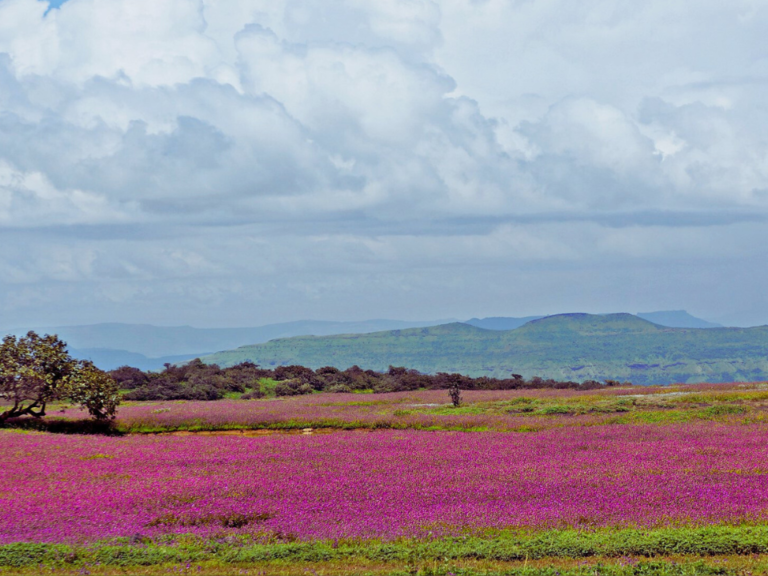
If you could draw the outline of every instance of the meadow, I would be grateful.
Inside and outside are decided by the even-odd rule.
[[[190,432],[248,432],[321,430],[380,429],[397,429],[464,431],[532,432],[561,427],[573,428],[617,424],[667,424],[728,419],[746,423],[768,422],[768,385],[761,383],[738,383],[643,387],[608,388],[587,391],[547,389],[513,390],[462,390],[462,406],[452,406],[446,390],[426,390],[380,394],[365,393],[317,394],[246,401],[233,398],[213,402],[199,401],[123,402],[111,432],[119,434]],[[88,426],[85,413],[61,404],[49,411],[50,417],[44,422],[29,420],[19,424],[46,429],[77,431],[80,424]]]
[[[445,390],[384,394],[318,394],[272,399],[137,403],[122,406],[110,435],[59,434],[31,429],[21,423],[0,433],[0,574],[64,573],[461,574],[754,574],[768,572],[768,386],[759,383],[648,388],[613,388],[590,391],[556,390],[464,391],[462,407],[451,406]],[[49,428],[73,432],[81,414],[59,405]]]

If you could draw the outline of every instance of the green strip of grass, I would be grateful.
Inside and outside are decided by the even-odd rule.
[[[189,564],[166,564],[151,566],[116,567],[96,564],[79,567],[45,568],[46,567],[0,569],[0,575],[27,576],[42,574],[110,576],[139,575],[153,576],[171,573],[224,576],[303,576],[312,575],[321,576],[565,576],[744,576],[768,573],[768,558],[758,557],[722,557],[711,559],[673,557],[660,560],[637,560],[629,558],[619,560],[600,558],[593,561],[573,563],[559,562],[544,563],[458,562],[435,561],[421,564],[373,563],[350,563],[342,562],[312,563],[273,561],[254,564],[230,564],[219,562],[205,562]]]
[[[344,561],[393,562],[404,565],[434,561],[486,560],[499,562],[528,561],[551,558],[630,557],[662,557],[674,555],[703,556],[768,554],[768,526],[709,526],[641,530],[637,529],[555,530],[529,533],[501,532],[487,535],[387,542],[375,541],[326,541],[258,543],[247,537],[206,540],[190,536],[167,537],[159,540],[133,543],[127,540],[83,546],[31,543],[10,544],[0,547],[0,567],[67,566],[81,565],[124,566],[148,566],[164,564],[215,562],[248,564],[275,561],[298,562],[334,562]]]
[[[698,411],[681,411],[675,410],[626,413],[621,415],[607,415],[599,419],[576,420],[569,415],[558,414],[543,416],[539,419],[540,424],[534,423],[518,424],[513,418],[506,422],[491,422],[489,426],[478,426],[476,422],[446,421],[433,420],[428,422],[401,420],[396,412],[391,418],[384,417],[378,420],[310,419],[293,419],[274,422],[236,423],[214,424],[198,420],[184,422],[174,425],[139,422],[126,425],[119,422],[102,422],[90,420],[72,420],[55,418],[39,419],[25,419],[19,422],[6,423],[2,429],[34,431],[69,434],[123,435],[130,434],[158,434],[178,432],[214,432],[260,430],[295,431],[307,428],[333,430],[409,430],[482,432],[487,431],[510,432],[536,432],[544,429],[610,425],[664,425],[689,422],[697,420],[720,421],[736,425],[762,423],[768,420],[764,415],[744,415],[741,410],[726,410],[706,408]]]

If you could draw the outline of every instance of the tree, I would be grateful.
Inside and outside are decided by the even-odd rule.
[[[462,399],[461,398],[461,391],[458,382],[455,381],[450,384],[449,393],[452,403],[454,407],[460,407]]]
[[[78,361],[75,373],[63,387],[61,397],[81,406],[86,409],[92,417],[100,420],[113,419],[120,399],[118,385],[110,375],[94,366],[90,361]]]
[[[67,351],[66,344],[53,335],[40,336],[31,331],[24,337],[6,336],[0,346],[0,401],[9,404],[4,412],[0,412],[0,423],[10,418],[28,415],[39,418],[45,416],[46,405],[53,401],[66,400],[84,407],[96,419],[113,418],[119,401],[118,386],[111,377],[97,368],[90,361],[79,361],[72,358]]]

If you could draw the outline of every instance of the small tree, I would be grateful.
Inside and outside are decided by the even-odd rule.
[[[459,387],[459,383],[456,381],[452,381],[448,390],[449,390],[449,394],[452,401],[454,407],[459,407],[461,404],[461,392]]]
[[[79,361],[75,373],[63,387],[61,397],[66,399],[87,409],[90,415],[99,420],[104,420],[114,418],[119,399],[119,386],[110,375],[94,366],[91,361]]]
[[[28,415],[39,418],[45,416],[46,404],[59,400],[67,400],[84,407],[95,419],[106,419],[114,416],[119,401],[118,386],[111,377],[94,366],[91,362],[74,360],[67,352],[66,344],[53,335],[40,336],[30,331],[25,337],[6,336],[0,346],[0,401],[9,405],[0,415],[0,423],[10,418]]]

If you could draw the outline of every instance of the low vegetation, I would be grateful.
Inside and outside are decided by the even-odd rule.
[[[582,382],[552,380],[535,377],[527,380],[517,373],[503,379],[486,377],[474,378],[455,373],[423,374],[415,370],[392,366],[384,373],[361,369],[357,365],[342,371],[333,367],[322,367],[316,370],[297,365],[281,366],[271,369],[262,368],[248,361],[226,368],[195,360],[185,365],[175,366],[168,364],[161,373],[144,372],[136,368],[125,366],[110,372],[111,376],[125,392],[124,400],[145,401],[172,400],[218,400],[224,398],[256,399],[273,396],[295,396],[322,392],[345,393],[359,392],[386,393],[424,389],[439,390],[505,390],[550,389],[592,390],[631,384],[610,380],[603,382],[589,380]]]
[[[56,574],[125,574],[128,568],[131,574],[279,574],[289,575],[324,574],[342,575],[379,574],[410,576],[487,576],[491,574],[526,576],[648,576],[737,575],[761,574],[768,570],[767,535],[764,527],[713,527],[709,528],[606,531],[584,531],[562,530],[534,533],[501,532],[483,537],[440,538],[428,540],[402,540],[394,542],[346,540],[303,542],[269,542],[246,537],[206,539],[185,536],[152,540],[128,538],[87,546],[52,544],[13,544],[0,547],[0,574],[40,574],[41,566]]]
[[[31,330],[25,337],[6,336],[0,345],[0,425],[13,418],[25,416],[40,418],[46,415],[46,410],[49,404],[66,400],[82,407],[96,420],[107,420],[114,416],[119,400],[117,384],[110,376],[95,367],[91,362],[74,360],[68,353],[66,344],[53,335],[40,336]]]

